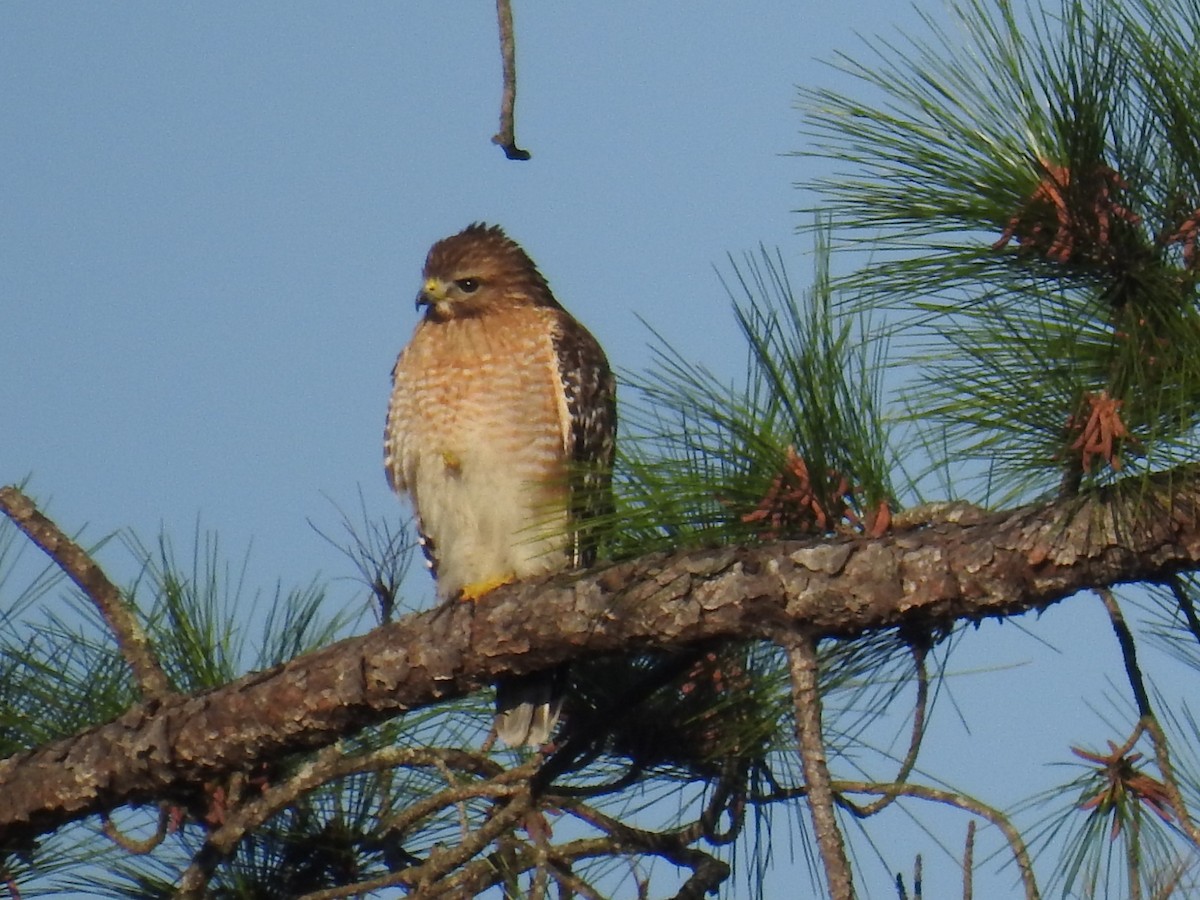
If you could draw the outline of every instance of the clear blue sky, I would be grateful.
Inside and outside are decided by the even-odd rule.
[[[820,60],[862,49],[856,35],[921,29],[912,8],[894,3],[715,2],[517,3],[519,142],[534,153],[531,162],[510,162],[488,141],[496,127],[501,75],[491,2],[8,2],[0,12],[0,482],[22,479],[62,525],[93,539],[126,527],[151,543],[162,529],[186,548],[198,521],[236,558],[252,542],[249,582],[265,589],[351,575],[346,561],[310,528],[336,529],[336,505],[355,510],[360,488],[371,514],[404,516],[382,477],[381,440],[390,366],[417,319],[412,304],[427,246],[477,219],[500,223],[536,258],[560,299],[595,332],[617,368],[639,370],[648,361],[646,321],[694,358],[733,378],[744,363],[726,296],[712,268],[760,243],[781,247],[799,284],[807,278],[810,237],[795,234],[808,201],[792,184],[813,174],[817,163],[785,155],[804,146],[795,85],[838,85],[844,77]],[[1081,704],[1097,669],[1117,659],[1102,630],[1090,653],[1073,654],[1071,637],[1100,607],[1078,604],[1022,625],[1057,642],[1060,658],[1008,625],[972,634],[951,664],[957,672],[1021,663],[1018,670],[962,676],[952,681],[969,733],[946,705],[927,766],[1002,806],[1061,776],[1040,763],[1067,758],[1067,743],[1113,738]],[[927,896],[954,894],[959,876],[925,836],[896,816],[881,845],[907,871],[914,851],[925,852]],[[121,582],[137,572],[128,554],[114,541],[100,557]],[[861,857],[872,896],[892,896],[885,869],[868,854]],[[966,819],[956,814],[943,835],[958,852]],[[1048,687],[1047,672],[1077,665],[1075,675]],[[1010,867],[995,880],[1001,897],[1015,875]],[[334,596],[355,597],[353,584],[336,580]],[[775,857],[784,873],[794,871],[782,846]]]

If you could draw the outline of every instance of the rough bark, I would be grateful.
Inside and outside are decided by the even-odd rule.
[[[0,761],[0,846],[11,846],[74,820],[130,802],[194,798],[200,784],[298,751],[321,746],[364,726],[479,689],[503,672],[522,673],[585,657],[729,638],[775,640],[796,629],[813,637],[848,637],[901,625],[932,627],[1041,609],[1081,589],[1137,580],[1153,580],[1200,563],[1200,469],[1190,468],[1148,479],[1132,480],[1090,497],[939,521],[876,538],[846,537],[655,554],[602,569],[572,582],[525,583],[500,589],[477,604],[463,604],[414,615],[199,696],[170,696],[138,704],[116,720]]]

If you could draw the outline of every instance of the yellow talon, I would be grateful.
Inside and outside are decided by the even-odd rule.
[[[514,576],[510,573],[466,585],[459,591],[459,600],[465,602],[476,601],[488,593],[504,585],[511,583],[515,580]]]

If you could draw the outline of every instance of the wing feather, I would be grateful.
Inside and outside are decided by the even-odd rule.
[[[561,421],[565,452],[569,467],[570,518],[573,537],[572,560],[575,567],[585,567],[595,562],[596,536],[588,523],[612,511],[611,479],[617,422],[615,379],[602,349],[594,337],[567,313],[556,310],[552,338],[559,376]]]

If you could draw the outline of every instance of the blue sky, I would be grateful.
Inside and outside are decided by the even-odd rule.
[[[728,301],[713,268],[761,243],[781,247],[797,283],[807,280],[811,237],[796,233],[807,198],[792,185],[816,173],[817,162],[787,155],[805,146],[794,86],[840,85],[845,78],[823,61],[863,47],[856,36],[922,30],[912,7],[876,0],[853,4],[787,2],[517,3],[518,138],[534,159],[511,163],[489,141],[497,123],[501,75],[491,2],[126,2],[0,3],[0,429],[0,482],[31,477],[29,489],[64,527],[94,540],[123,528],[152,543],[161,530],[186,548],[197,526],[215,533],[234,560],[251,544],[248,582],[264,589],[335,578],[333,594],[357,602],[348,564],[309,524],[336,531],[340,506],[403,518],[382,477],[381,440],[390,366],[417,319],[412,303],[430,243],[479,219],[503,225],[537,260],[561,301],[592,329],[618,369],[639,371],[649,360],[647,322],[689,356],[732,378],[744,363]],[[1040,766],[1043,759],[1065,759],[1067,743],[1114,738],[1081,703],[1098,673],[1117,659],[1110,643],[1076,654],[1069,636],[1089,627],[1105,641],[1098,603],[1057,610],[1024,627],[1059,643],[1053,654],[1013,625],[985,627],[954,660],[956,694],[969,731],[949,707],[928,767],[970,778],[986,798],[1002,805],[1062,776]],[[957,884],[957,874],[917,832],[891,862],[904,869],[924,846],[928,887]],[[137,574],[129,554],[113,541],[100,558],[120,582]],[[957,849],[966,820],[958,816],[945,833]],[[870,875],[887,894],[886,870],[868,859]]]

